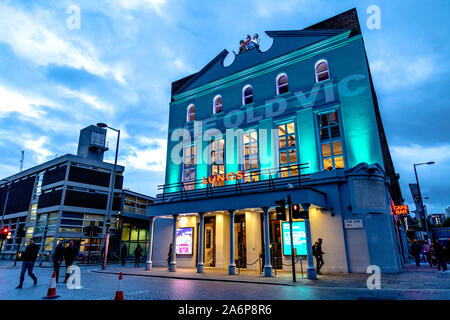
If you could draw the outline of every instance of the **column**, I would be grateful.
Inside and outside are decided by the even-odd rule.
[[[272,275],[271,255],[270,248],[270,244],[269,223],[269,207],[263,207],[262,210],[263,210],[264,218],[264,243],[265,249],[264,247],[265,253],[264,276],[267,277],[271,277]]]
[[[178,215],[174,214],[176,215],[173,215],[173,229],[172,248],[172,255],[169,270],[171,272],[175,272],[176,270],[176,245],[177,219]]]
[[[204,269],[204,256],[203,258],[204,252],[204,213],[200,211],[199,216],[200,220],[199,229],[199,242],[197,270],[198,273],[203,273]]]
[[[146,271],[150,271],[152,268],[152,261],[153,245],[153,241],[154,225],[155,217],[151,217],[149,223],[149,234],[147,258],[147,260],[145,268]]]
[[[227,210],[229,211],[230,219],[230,256],[229,271],[229,275],[235,275],[236,273],[236,266],[234,258],[234,221],[235,211],[233,210]]]
[[[306,235],[307,257],[308,264],[307,271],[307,278],[310,279],[317,279],[317,275],[313,260],[312,247],[311,235],[310,224],[309,214],[308,215],[308,219],[305,219],[305,231]],[[309,213],[309,212],[310,204],[302,204],[302,208],[307,212]]]

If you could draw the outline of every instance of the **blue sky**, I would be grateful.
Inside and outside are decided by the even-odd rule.
[[[125,187],[153,196],[157,193],[156,186],[163,183],[169,102],[171,82],[199,70],[223,49],[237,50],[238,41],[249,33],[260,33],[262,50],[270,47],[271,41],[263,31],[300,29],[352,8],[357,8],[387,136],[396,169],[400,173],[402,190],[406,202],[414,208],[407,183],[414,183],[413,162],[436,161],[436,165],[419,167],[419,176],[429,213],[441,213],[450,203],[450,103],[449,94],[450,82],[449,63],[450,49],[448,15],[450,4],[447,0],[429,2],[372,0],[364,1],[285,0],[281,1],[264,0],[240,1],[131,0],[11,1],[0,0],[0,178],[18,172],[21,149],[25,151],[24,167],[28,168],[65,153],[76,153],[79,130],[88,125],[102,121],[121,129],[121,137],[119,162],[126,166]],[[367,29],[367,7],[376,4],[381,10],[381,29]],[[66,21],[70,16],[66,9],[71,5],[79,6],[81,15],[80,29],[68,29]],[[115,145],[114,134],[108,133],[111,150]],[[106,161],[113,161],[113,151],[106,154]]]

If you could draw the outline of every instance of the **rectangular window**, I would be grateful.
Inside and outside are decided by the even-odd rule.
[[[330,170],[344,168],[344,162],[342,146],[342,139],[340,133],[338,110],[335,110],[330,112],[318,115],[317,117],[321,147],[321,154],[323,170]]]
[[[259,181],[259,173],[257,172],[259,169],[258,144],[258,134],[256,130],[252,130],[247,132],[242,135],[243,155],[243,164],[244,178],[244,182]]]
[[[281,177],[286,177],[291,176],[298,175],[298,161],[296,143],[295,122],[289,122],[279,125],[278,126],[279,154],[279,165],[281,172]]]
[[[225,175],[224,154],[224,139],[220,139],[216,140],[213,140],[210,145],[211,150],[210,155],[210,175],[213,180],[216,180],[210,185],[215,186],[222,186],[225,184],[224,173]]]
[[[195,188],[196,164],[195,157],[196,149],[194,145],[190,145],[192,146],[187,146],[183,148],[183,174],[182,179],[184,183],[184,189],[187,190],[194,190]]]

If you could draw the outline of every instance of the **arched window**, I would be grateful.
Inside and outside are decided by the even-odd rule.
[[[276,84],[277,94],[278,95],[288,92],[288,78],[286,74],[279,74],[276,80]]]
[[[216,114],[222,112],[222,97],[219,95],[215,97],[213,101],[213,113]]]
[[[242,104],[245,105],[249,104],[253,102],[253,90],[251,85],[248,85],[243,88],[242,99]]]
[[[317,61],[315,65],[315,71],[316,83],[327,80],[330,78],[329,72],[328,63],[327,61],[322,59],[322,60]]]
[[[196,120],[195,119],[195,105],[192,104],[188,106],[187,111],[187,120],[188,122]]]

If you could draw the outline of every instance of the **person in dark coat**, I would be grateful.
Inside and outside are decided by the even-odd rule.
[[[56,247],[52,257],[54,270],[56,274],[56,282],[58,282],[59,274],[59,270],[63,260],[64,260],[64,249],[63,242],[61,239]]]
[[[420,265],[420,255],[421,249],[422,249],[420,245],[417,241],[418,240],[414,239],[412,245],[411,243],[410,252],[413,257],[414,257],[416,264],[417,267],[421,266]]]
[[[449,238],[446,244],[445,249],[446,255],[446,259],[450,264],[450,238]]]
[[[168,264],[169,270],[170,268],[170,264],[172,256],[172,243],[170,243],[168,254],[168,259],[167,257]]]
[[[23,260],[21,272],[20,277],[20,283],[16,288],[16,289],[20,289],[22,288],[25,276],[25,272],[28,271],[28,275],[32,278],[34,282],[34,286],[36,286],[37,282],[37,278],[33,273],[33,267],[39,251],[39,248],[35,243],[34,239],[31,239],[29,245],[27,246],[25,251],[22,255],[22,260]]]
[[[324,264],[323,256],[324,252],[322,250],[322,246],[321,248],[322,243],[322,239],[320,237],[317,242],[313,245],[313,255],[315,256],[316,260],[316,266],[317,274],[321,274],[320,270],[321,268]]]
[[[433,248],[434,248],[438,268],[439,272],[442,266],[442,270],[445,271],[447,270],[447,266],[445,260],[445,253],[444,248],[440,242],[435,239],[432,240],[433,244]]]
[[[66,274],[64,282],[66,283],[69,277],[69,268],[73,263],[78,253],[78,251],[73,241],[74,240],[70,240],[69,245],[65,248],[64,253],[64,257],[66,269]]]
[[[127,247],[124,243],[121,249],[121,259],[122,265],[125,265],[127,254]]]
[[[142,255],[142,249],[140,245],[138,243],[138,245],[134,251],[135,261],[135,267],[139,267],[140,258]]]

